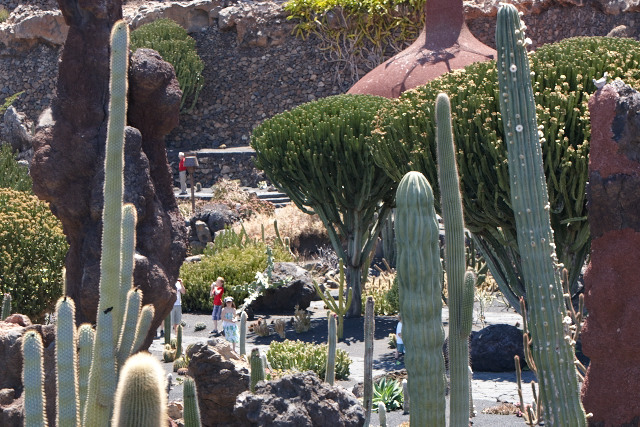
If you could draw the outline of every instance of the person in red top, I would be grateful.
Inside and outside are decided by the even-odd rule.
[[[184,165],[185,161],[185,156],[183,152],[180,152],[179,155],[179,173],[180,187],[181,191],[180,194],[182,195],[187,194],[186,187],[186,179],[187,169]]]
[[[214,327],[210,334],[219,335],[218,328],[218,321],[221,320],[221,313],[223,306],[224,282],[224,278],[218,277],[215,282],[211,283],[210,295],[213,299],[213,309],[212,316]]]

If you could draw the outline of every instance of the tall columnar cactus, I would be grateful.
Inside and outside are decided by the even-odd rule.
[[[168,419],[167,410],[167,400],[165,390],[166,386],[164,369],[158,360],[150,354],[142,352],[130,357],[122,368],[115,398],[114,412],[111,427],[128,426],[159,426],[166,425]]]
[[[42,358],[43,350],[41,335],[32,330],[25,333],[23,337],[22,348],[24,361],[23,366],[24,404],[24,425],[31,427],[47,427],[45,407],[44,382],[43,362]]]
[[[11,313],[11,296],[8,292],[3,295],[2,308],[0,316],[0,320],[5,320]]]
[[[498,76],[500,95],[500,107],[507,143],[512,206],[515,213],[518,246],[522,259],[523,278],[525,283],[533,356],[537,369],[545,422],[552,426],[582,426],[586,424],[585,413],[580,401],[577,377],[573,361],[575,357],[562,321],[566,314],[549,213],[550,209],[542,160],[541,143],[538,131],[529,64],[525,47],[528,42],[524,35],[525,26],[521,22],[515,7],[511,5],[502,5],[498,13],[496,33]]]
[[[364,358],[364,370],[363,393],[363,404],[365,411],[365,421],[364,426],[368,427],[370,423],[371,419],[373,396],[373,356],[374,342],[375,322],[374,318],[375,310],[375,303],[372,296],[368,296],[365,305],[364,332],[365,353]]]
[[[255,392],[255,388],[257,383],[265,379],[265,367],[261,359],[259,349],[255,348],[251,351],[250,362],[250,388],[251,392]]]
[[[155,310],[153,305],[145,305],[141,310],[136,328],[135,336],[133,345],[130,354],[138,352],[141,349],[147,334],[150,329],[151,324],[153,320]]]
[[[80,398],[80,402],[79,409],[81,418],[84,413],[85,406],[88,389],[89,376],[92,360],[92,351],[94,342],[95,332],[90,324],[84,323],[78,328],[77,335],[78,359],[78,394]]]
[[[118,366],[123,366],[126,359],[131,352],[135,339],[136,327],[138,320],[142,298],[142,294],[137,288],[128,290],[123,322],[117,353],[117,360]]]
[[[185,427],[201,427],[200,412],[197,399],[196,385],[194,379],[188,376],[184,378],[183,388],[184,410],[183,415]]]
[[[182,325],[178,325],[177,327],[176,338],[176,358],[179,358],[182,354],[182,339],[183,329]]]
[[[325,381],[331,385],[334,385],[335,379],[336,346],[337,342],[337,338],[336,315],[332,314],[328,316],[328,335],[327,358],[325,377]]]
[[[469,426],[469,379],[468,375],[469,357],[468,339],[471,331],[474,294],[474,282],[465,281],[465,240],[462,203],[459,187],[459,181],[451,123],[451,110],[448,96],[442,92],[436,99],[436,141],[438,164],[438,173],[441,195],[441,207],[445,230],[445,267],[447,275],[448,301],[450,318],[449,331],[449,361],[451,386],[450,405],[450,425],[465,427]]]
[[[396,245],[394,227],[394,212],[392,211],[387,218],[383,224],[381,228],[381,236],[383,247],[383,253],[384,257],[388,263],[390,267],[395,267],[396,259]]]
[[[409,391],[412,399],[411,426],[445,426],[445,389],[444,358],[442,352],[444,341],[444,333],[442,325],[441,279],[442,273],[438,243],[439,229],[434,208],[434,199],[431,187],[424,176],[417,172],[409,172],[402,179],[397,189],[396,204],[397,273],[400,289],[400,307],[403,317],[403,338],[407,351],[405,364],[410,378]]]
[[[77,353],[75,315],[75,305],[72,299],[62,296],[58,301],[56,307],[56,342],[55,346],[56,358],[56,387],[57,395],[56,426],[75,426],[79,424],[80,415],[78,387],[77,364],[78,358]]]
[[[346,302],[344,295],[345,280],[343,263],[341,259],[339,262],[339,277],[338,300],[337,302],[330,294],[328,290],[322,293],[318,284],[314,280],[314,285],[317,293],[329,309],[338,316],[337,333],[338,339],[343,339],[343,334],[344,316],[348,311],[352,303],[352,299],[353,295],[352,288],[348,288]]]
[[[164,341],[165,345],[171,343],[171,335],[172,327],[171,314],[170,314],[165,318],[164,323]]]
[[[246,355],[246,345],[247,323],[247,313],[243,310],[240,317],[240,328],[239,347],[240,355]]]

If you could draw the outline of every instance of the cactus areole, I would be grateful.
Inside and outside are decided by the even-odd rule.
[[[553,426],[586,426],[585,414],[580,401],[578,383],[573,361],[574,355],[563,320],[566,315],[549,213],[549,203],[545,178],[543,170],[541,143],[538,132],[529,65],[525,46],[530,42],[524,36],[525,27],[521,22],[515,6],[503,4],[498,13],[496,32],[498,78],[500,93],[500,104],[507,144],[512,206],[515,213],[518,245],[520,251],[527,298],[533,357],[536,364],[540,389],[540,399],[543,406],[545,424]]]

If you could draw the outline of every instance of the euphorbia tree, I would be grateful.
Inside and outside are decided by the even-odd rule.
[[[367,95],[338,95],[307,103],[269,119],[254,130],[250,143],[257,153],[256,167],[264,170],[268,178],[281,190],[285,192],[298,207],[307,213],[316,213],[324,223],[335,251],[344,262],[348,286],[353,289],[353,301],[347,313],[351,316],[359,316],[361,312],[361,284],[363,274],[369,266],[369,256],[376,241],[380,228],[390,211],[394,196],[396,184],[374,163],[367,140],[372,128],[371,122],[378,110],[392,101],[383,98]]]

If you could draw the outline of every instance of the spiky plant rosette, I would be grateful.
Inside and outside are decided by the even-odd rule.
[[[525,294],[520,275],[520,261],[515,235],[515,219],[511,208],[507,156],[498,102],[497,74],[495,61],[472,64],[463,70],[453,71],[414,90],[407,91],[391,105],[383,108],[376,118],[376,130],[372,132],[374,159],[397,182],[409,170],[421,171],[433,185],[436,209],[440,213],[440,192],[437,180],[434,101],[439,92],[446,92],[451,100],[452,124],[457,147],[457,160],[460,173],[466,227],[475,235],[494,276],[504,294],[514,307],[518,307],[517,296]],[[620,78],[632,86],[640,84],[640,43],[630,39],[598,37],[578,37],[547,45],[530,54],[530,58],[539,129],[542,137],[545,173],[549,192],[551,219],[559,260],[570,270],[570,283],[575,283],[589,249],[590,242],[585,199],[590,131],[588,98],[596,89],[592,79],[601,78],[606,70],[611,78]]]

